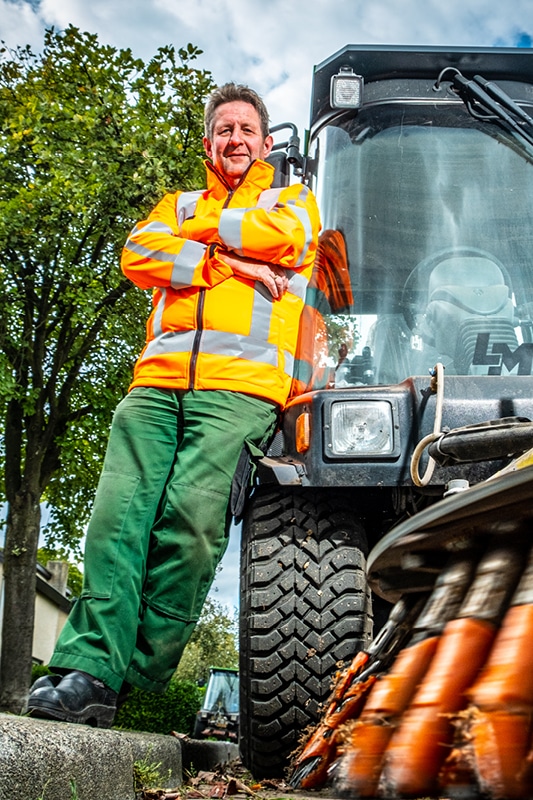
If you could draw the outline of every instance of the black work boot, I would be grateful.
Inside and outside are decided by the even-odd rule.
[[[61,681],[64,675],[54,674],[48,674],[40,677],[34,682],[30,689],[30,694],[34,692],[35,690],[46,687],[47,688],[55,688]]]
[[[27,710],[31,716],[59,721],[86,724],[96,727],[107,728],[111,727],[116,712],[117,694],[98,680],[84,672],[74,671],[63,676],[45,676],[34,683],[30,691]]]

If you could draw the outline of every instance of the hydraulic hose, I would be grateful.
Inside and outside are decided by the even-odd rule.
[[[411,461],[410,470],[411,478],[416,486],[422,487],[427,485],[431,479],[436,463],[434,459],[430,456],[424,474],[421,478],[418,469],[423,452],[427,446],[437,439],[442,435],[441,427],[444,395],[444,368],[442,363],[438,362],[435,366],[433,372],[431,388],[436,394],[436,405],[433,432],[420,440],[415,449]]]

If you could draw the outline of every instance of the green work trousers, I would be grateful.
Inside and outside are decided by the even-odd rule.
[[[178,391],[140,387],[133,389],[115,410],[107,451],[86,538],[83,591],[64,625],[49,667],[86,671],[118,692],[125,681],[152,692],[165,690],[197,621],[217,568],[227,546],[231,516],[229,505],[232,480],[245,442],[253,449],[266,441],[274,429],[278,412],[273,404],[255,397],[228,391]]]

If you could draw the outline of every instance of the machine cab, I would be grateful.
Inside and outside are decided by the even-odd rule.
[[[436,362],[443,363],[447,375],[532,375],[533,269],[533,119],[533,75],[530,52],[517,50],[457,52],[444,47],[423,51],[407,48],[347,47],[316,68],[313,91],[308,177],[320,204],[323,228],[317,275],[308,295],[315,314],[309,314],[298,365],[301,390],[398,383],[412,375],[426,375]],[[503,92],[518,111],[513,116],[495,92]]]

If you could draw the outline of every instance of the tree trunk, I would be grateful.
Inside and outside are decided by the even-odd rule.
[[[9,506],[4,553],[4,604],[0,666],[0,710],[18,714],[24,712],[31,678],[33,637],[35,610],[36,582],[36,563],[41,513],[38,494],[22,487]]]

